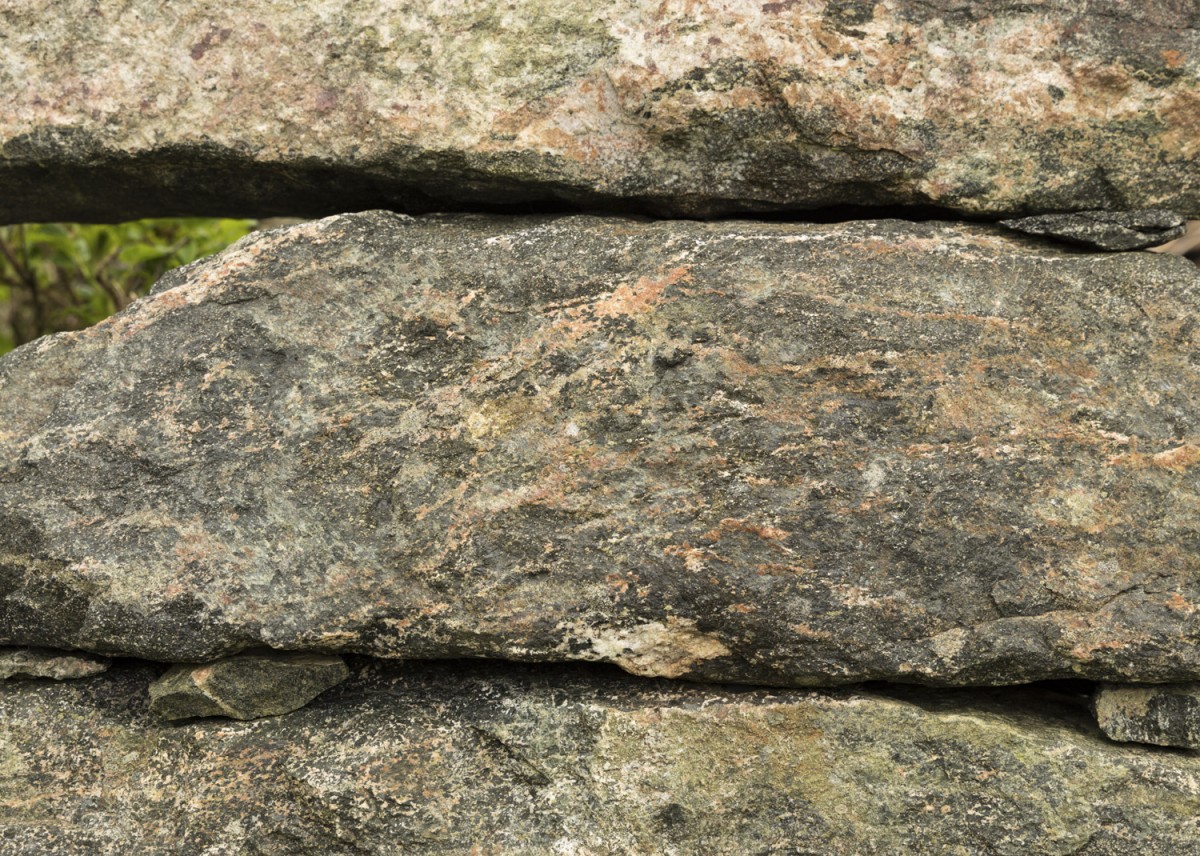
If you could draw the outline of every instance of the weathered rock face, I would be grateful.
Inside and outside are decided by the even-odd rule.
[[[323,214],[374,207],[410,210],[534,201],[691,214],[845,205],[930,205],[979,214],[1016,214],[1094,208],[1166,207],[1200,215],[1200,189],[1194,167],[1200,144],[1200,9],[1190,0],[1149,4],[922,0],[655,4],[631,0],[490,3],[336,0],[308,3],[128,0],[120,4],[0,0],[0,92],[0,222],[66,219],[119,219],[156,214]]]
[[[629,854],[650,853],[942,854],[1033,856],[1192,853],[1200,830],[1200,757],[1108,743],[1071,698],[1041,691],[883,693],[744,690],[649,681],[575,668],[406,664],[398,669],[369,668],[303,711],[249,723],[206,721],[165,727],[144,706],[152,670],[121,665],[105,676],[67,684],[5,687],[0,698],[0,854],[251,853],[266,856],[473,852],[482,841],[491,853]]]
[[[176,665],[150,686],[150,708],[153,713],[168,720],[216,716],[245,720],[284,714],[300,708],[347,677],[348,671],[342,657],[301,653],[255,652],[225,658],[203,665]]]
[[[593,218],[405,217],[370,212],[254,235],[223,254],[168,275],[155,295],[88,331],[39,341],[0,360],[0,643],[68,646],[173,661],[210,659],[256,645],[401,657],[483,656],[527,660],[608,660],[638,674],[780,684],[833,683],[879,678],[952,684],[1004,683],[1071,675],[1120,681],[1185,681],[1200,677],[1200,440],[1199,275],[1186,259],[1142,253],[1091,255],[1052,248],[987,227],[871,222],[834,225],[647,223]]]

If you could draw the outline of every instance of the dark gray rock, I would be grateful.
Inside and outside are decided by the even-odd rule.
[[[767,691],[638,679],[585,666],[532,668],[502,664],[414,663],[394,667],[358,664],[355,677],[293,715],[247,722],[200,720],[168,727],[147,710],[145,696],[154,671],[126,664],[90,681],[6,687],[0,694],[0,855],[119,856],[126,854],[259,854],[263,856],[363,856],[367,854],[434,854],[507,853],[621,854],[652,853],[967,856],[1120,856],[1194,853],[1200,830],[1200,756],[1111,743],[1098,734],[1082,700],[1043,690],[1012,688],[990,691]]]
[[[251,652],[200,665],[176,665],[149,686],[150,711],[167,720],[217,716],[246,720],[289,713],[302,707],[320,694],[344,680],[350,674],[342,658],[329,655],[283,652]]]
[[[649,3],[644,0],[522,0],[468,3],[448,0],[322,0],[322,4],[210,0],[0,0],[0,223],[45,220],[114,221],[152,215],[322,215],[374,207],[418,211],[517,205],[576,206],[687,216],[851,205],[908,206],[1006,216],[1068,210],[1161,207],[1200,216],[1200,187],[1195,171],[1200,125],[1200,7],[1188,0],[1155,3],[961,0]]]
[[[775,684],[841,683],[875,678],[947,684],[1009,683],[1069,675],[1112,681],[1180,682],[1200,678],[1200,442],[1199,275],[1181,259],[1145,253],[1088,255],[1008,238],[992,227],[885,221],[832,225],[648,223],[596,218],[407,217],[369,212],[252,235],[225,253],[168,275],[154,295],[93,329],[34,342],[0,361],[0,644],[70,646],[174,662],[209,660],[255,646],[413,658],[458,656],[614,662],[637,674]]]
[[[1092,249],[1108,251],[1126,251],[1143,249],[1171,241],[1182,236],[1186,230],[1186,218],[1169,211],[1150,209],[1137,211],[1089,211],[1043,215],[1003,221],[1001,225],[1022,233],[1053,238]]]
[[[64,680],[91,676],[105,671],[110,666],[107,659],[80,652],[69,652],[49,649],[0,647],[0,681],[12,678],[51,678],[57,680]]]
[[[1200,749],[1200,683],[1160,685],[1137,685],[1103,684],[1097,688],[1093,702],[1093,708],[1100,727],[1108,737],[1120,741]]]

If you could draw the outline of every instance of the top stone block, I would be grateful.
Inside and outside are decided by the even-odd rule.
[[[113,220],[155,215],[314,215],[373,207],[415,211],[523,204],[602,208],[667,215],[813,209],[835,205],[922,206],[974,215],[1026,215],[1054,211],[1161,207],[1200,216],[1200,191],[1194,168],[1200,140],[1200,7],[1188,0],[1138,4],[1052,0],[1034,5],[991,0],[643,2],[632,0],[474,2],[394,0],[275,2],[0,0],[0,222],[66,219]]]

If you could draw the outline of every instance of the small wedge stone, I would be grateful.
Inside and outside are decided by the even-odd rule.
[[[1093,699],[1093,708],[1102,731],[1113,740],[1195,749],[1200,748],[1200,683],[1142,685],[1101,684]]]
[[[81,652],[67,652],[44,648],[20,647],[0,647],[0,680],[12,678],[51,678],[55,680],[63,680],[87,677],[107,671],[109,664],[108,659]]]
[[[1170,241],[1183,235],[1186,228],[1186,219],[1172,212],[1158,209],[1147,209],[1135,211],[1086,211],[1058,214],[1050,214],[1002,221],[1001,225],[1018,232],[1057,239],[1088,248],[1107,251],[1127,251],[1143,249]]]
[[[188,664],[174,666],[149,687],[151,711],[165,719],[172,720],[198,717],[221,716],[242,720],[284,714],[301,708],[322,692],[343,681],[350,673],[341,657],[315,654],[270,652],[236,655],[202,665]]]

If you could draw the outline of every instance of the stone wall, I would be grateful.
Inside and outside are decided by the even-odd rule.
[[[1189,854],[1200,840],[1200,359],[1196,153],[1200,16],[1193,4],[947,2],[429,3],[0,2],[0,222],[187,214],[322,216],[249,236],[224,252],[166,274],[148,297],[91,329],[33,341],[0,361],[0,853],[380,854],[401,853]]]

